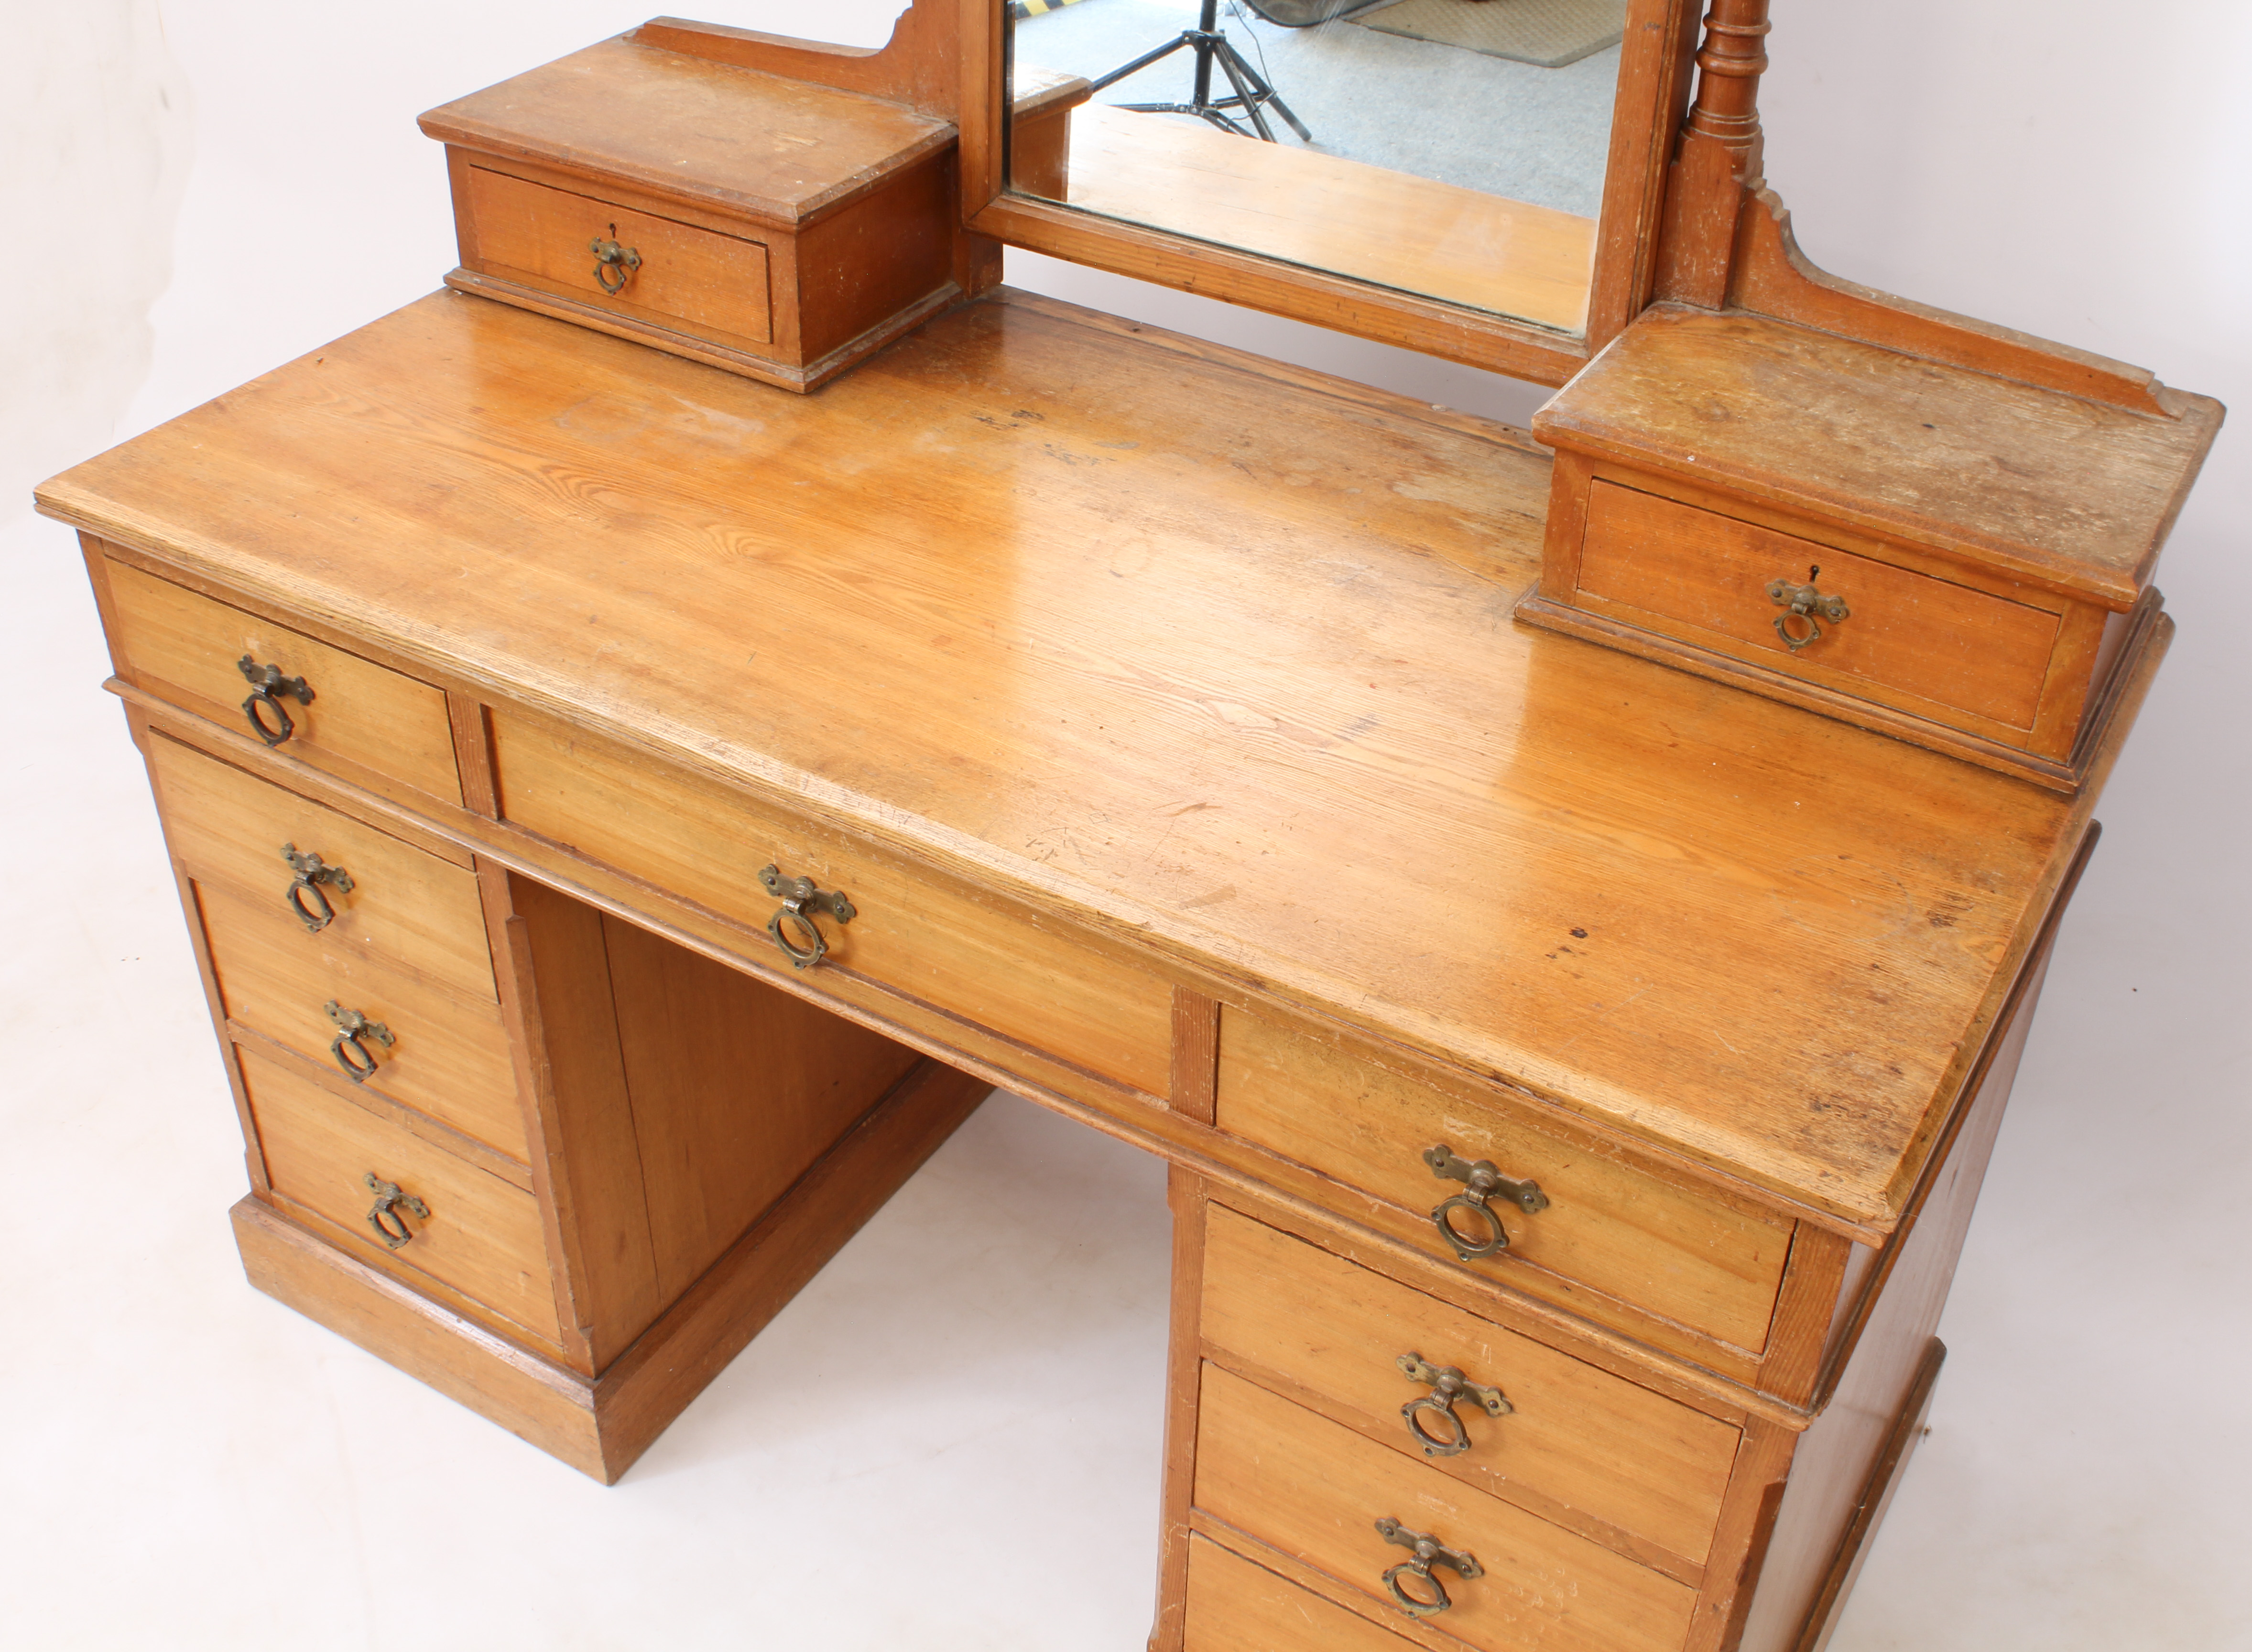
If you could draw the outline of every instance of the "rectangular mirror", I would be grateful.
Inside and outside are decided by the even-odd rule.
[[[1588,324],[1630,0],[1009,0],[1006,24],[1007,186],[1012,194],[1523,324],[1564,342],[1584,339]]]

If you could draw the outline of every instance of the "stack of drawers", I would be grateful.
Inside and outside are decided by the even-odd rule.
[[[143,738],[170,841],[199,935],[244,1113],[254,1183],[270,1204],[334,1246],[452,1308],[553,1357],[564,1350],[553,1273],[532,1180],[527,1126],[498,992],[477,875],[468,852],[434,836],[413,843],[151,727]],[[304,765],[401,798],[460,799],[447,706],[441,691],[123,563],[108,569],[121,670],[150,696],[257,737]]]

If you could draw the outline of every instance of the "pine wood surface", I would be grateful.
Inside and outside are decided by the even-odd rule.
[[[1241,1557],[1200,1534],[1188,1538],[1187,1588],[1187,1652],[1242,1652],[1255,1646],[1264,1652],[1404,1652],[1410,1642]]]
[[[1587,323],[1597,220],[1284,143],[1248,142],[1205,125],[1088,103],[1070,114],[1067,201],[1088,212],[1574,333]]]
[[[622,35],[423,114],[423,132],[443,142],[532,160],[549,159],[789,228],[803,225],[865,193],[889,172],[954,142],[951,124],[891,102],[674,52]]]
[[[377,958],[396,970],[441,982],[462,994],[491,1002],[497,996],[476,873],[158,733],[145,747],[174,853],[203,885],[221,884],[243,902],[265,909],[320,948],[341,947]],[[351,878],[351,891],[320,885],[336,916],[318,932],[308,932],[287,901],[296,875],[280,852],[287,843]]]
[[[755,795],[1143,950],[1392,1038],[1823,1211],[1852,1232],[1881,1231],[1899,1208],[2078,836],[2096,788],[2070,802],[1896,742],[1505,621],[1536,566],[1549,463],[1518,434],[1016,295],[953,312],[815,398],[797,399],[512,309],[448,293],[422,302],[47,484],[47,510],[382,649],[447,683],[597,728],[686,774]]]
[[[1679,1652],[1691,1620],[1694,1590],[1400,1455],[1208,1363],[1202,1377],[1196,1485],[1197,1507],[1388,1607],[1382,1573],[1408,1555],[1378,1535],[1373,1523],[1387,1516],[1477,1558],[1485,1574],[1476,1580],[1440,1573],[1455,1605],[1426,1625],[1487,1652],[1536,1644],[1551,1652]]]
[[[1658,305],[1647,312],[1533,420],[1543,440],[1666,471],[1926,546],[2123,611],[2134,603],[2221,420],[2220,403],[2181,392],[2165,392],[2176,417],[2161,417],[1929,360],[1765,317]]]
[[[309,704],[279,696],[294,727],[285,744],[291,756],[397,795],[405,788],[454,801],[460,794],[443,691],[113,559],[108,573],[116,622],[109,635],[121,675],[150,692],[232,728],[247,726],[242,703],[251,688],[237,663],[245,656],[303,681],[313,694]],[[350,585],[349,565],[335,571]]]
[[[425,1274],[461,1292],[552,1347],[560,1335],[539,1215],[533,1196],[326,1093],[301,1076],[246,1049],[240,1056],[273,1194],[326,1220],[330,1236],[359,1254]],[[376,1197],[363,1179],[371,1173],[426,1201],[429,1217],[404,1216],[414,1239],[393,1252],[375,1237],[367,1218]]]
[[[1432,1468],[1694,1584],[1706,1561],[1739,1440],[1738,1429],[1350,1263],[1217,1204],[1207,1216],[1200,1327],[1207,1357]],[[1408,1353],[1501,1390],[1513,1409],[1496,1419],[1466,1397],[1455,1406],[1470,1445],[1458,1454],[1429,1456],[1410,1433],[1400,1407],[1431,1391],[1408,1379],[1394,1362]]]

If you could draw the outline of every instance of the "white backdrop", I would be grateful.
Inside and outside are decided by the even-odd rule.
[[[992,1107],[616,1489],[596,1489],[247,1290],[220,1217],[242,1184],[227,1109],[136,762],[97,684],[105,669],[69,536],[23,511],[37,479],[427,291],[454,260],[440,151],[413,128],[415,112],[633,24],[643,11],[600,1],[0,0],[0,223],[12,238],[0,337],[0,540],[10,608],[0,815],[1,1295],[13,1333],[0,1382],[15,1487],[0,1504],[0,1641],[28,1646],[735,1646],[790,1632],[827,1647],[1128,1648],[1144,1629],[1164,1259],[1160,1183],[1148,1163],[1019,1107]],[[2252,1353],[2252,1275],[2239,1244],[2252,1176],[2248,1092],[2248,656],[2232,633],[2252,610],[2242,545],[2252,493],[2242,429],[2226,430],[2160,570],[2181,634],[2100,811],[2110,829],[2071,913],[1943,1333],[1953,1352],[1925,1441],[1836,1643],[1842,1652],[2252,1647],[2249,1432],[2235,1378]],[[2251,401],[2252,10],[2239,0],[1775,0],[1768,168],[1814,259],[1842,274],[2144,364],[2185,387]],[[1449,403],[1521,420],[1540,393],[1502,379],[1015,253],[1012,281]],[[728,0],[719,20],[872,45],[888,30],[885,0]],[[872,1301],[895,1322],[914,1392],[851,1391],[829,1433],[815,1423]],[[1032,1316],[1050,1363],[1029,1374],[989,1357]],[[995,1229],[962,1214],[1025,1184],[1047,1190]],[[1060,1185],[1101,1202],[1083,1223]]]

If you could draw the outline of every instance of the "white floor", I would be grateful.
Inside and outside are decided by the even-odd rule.
[[[10,621],[0,668],[0,1300],[10,1336],[0,1371],[0,1649],[943,1649],[1101,1652],[1139,1647],[1149,1610],[1166,1258],[1161,1177],[1154,1162],[1011,1100],[994,1100],[614,1489],[599,1489],[248,1289],[223,1217],[243,1184],[238,1143],[138,765],[99,682],[106,669],[68,534],[13,510],[31,480],[427,288],[449,260],[436,152],[406,121],[415,109],[636,20],[594,0],[448,8],[423,0],[329,23],[282,0],[206,0],[153,37],[154,0],[92,0],[64,11],[8,0],[0,8],[0,216],[48,252],[0,325],[0,570]],[[2233,639],[2252,602],[2241,549],[2252,494],[2230,431],[2169,552],[2164,582],[2184,630],[2101,810],[2110,829],[2072,913],[1943,1332],[1953,1351],[1925,1441],[1836,1641],[1837,1652],[2097,1652],[2252,1648],[2252,1437],[2241,1386],[2252,1344],[2248,1092],[2248,651]],[[1887,220],[1898,158],[1866,180],[1817,116],[1843,94],[1777,69],[1768,94],[1775,153],[1833,156],[1795,204],[1832,196],[1826,255],[1848,271],[2133,357],[2199,388],[2252,397],[2252,363],[2227,234],[2138,219],[2105,140],[2050,162],[1996,127],[1934,129],[1949,158],[1988,143],[2014,188],[1968,208],[1936,184]],[[1521,417],[1536,394],[1482,375],[1014,256],[1012,278],[1461,406]],[[1966,257],[1984,225],[2061,198],[2050,167],[2067,167],[2071,200],[2103,187],[2138,234]],[[2110,65],[2061,26],[2035,78],[1984,92],[2002,108],[2053,85],[2093,94]],[[2022,307],[1979,301],[1979,273],[2023,255]],[[1838,256],[1846,205],[1900,233]],[[2041,26],[2082,1],[1974,0]],[[1809,2],[1798,37],[1851,38]],[[747,0],[729,20],[789,26]]]

